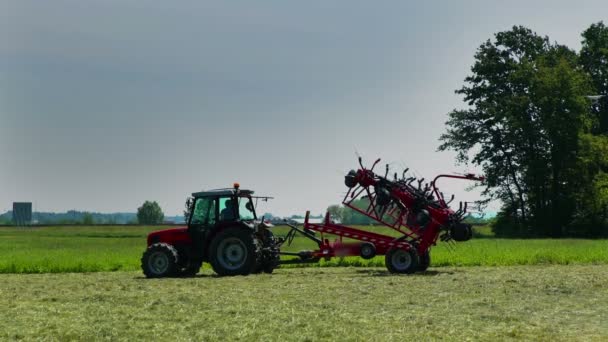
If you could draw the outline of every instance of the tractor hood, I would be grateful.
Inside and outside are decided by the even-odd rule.
[[[149,233],[147,240],[147,245],[149,246],[155,243],[166,243],[174,245],[181,243],[185,243],[187,244],[191,243],[191,239],[187,231],[187,227],[177,227],[168,229],[160,230]]]

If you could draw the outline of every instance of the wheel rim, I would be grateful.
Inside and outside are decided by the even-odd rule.
[[[223,240],[218,247],[217,254],[217,258],[222,267],[229,270],[234,270],[238,269],[243,266],[247,259],[248,253],[245,244],[240,239],[233,237]]]
[[[167,255],[160,251],[155,252],[149,257],[148,262],[149,269],[156,274],[163,274],[168,270],[169,266],[169,259]]]
[[[371,256],[373,252],[371,246],[367,245],[366,245],[362,247],[361,251],[361,255],[364,257],[369,257]]]
[[[394,252],[391,258],[391,261],[395,269],[402,271],[408,270],[412,263],[412,258],[409,252],[400,249]]]

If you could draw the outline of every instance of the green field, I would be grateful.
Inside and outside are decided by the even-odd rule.
[[[139,260],[145,247],[147,233],[158,228],[150,227],[117,227],[55,227],[33,228],[0,228],[0,273],[43,273],[66,272],[128,271],[140,270]],[[559,240],[543,239],[533,239],[527,240],[483,238],[455,244],[455,251],[449,250],[443,242],[432,249],[432,267],[457,266],[489,266],[571,264],[608,264],[608,240],[563,239]],[[384,266],[384,259],[380,256],[369,261],[356,257],[320,262],[317,266],[349,265],[354,266]],[[297,238],[288,250],[310,249],[316,247],[310,241],[303,238]],[[277,227],[277,235],[286,234],[286,228]]]
[[[147,280],[138,272],[43,274],[5,274],[0,276],[0,340],[22,339],[31,340],[179,340],[214,341],[239,340],[315,341],[322,340],[340,341],[467,340],[608,341],[608,265],[551,265],[547,266],[479,267],[441,267],[419,274],[407,276],[392,275],[382,268],[304,268],[278,269],[274,274],[217,278],[208,269],[195,278]]]
[[[140,271],[139,260],[145,248],[146,235],[155,227],[100,227],[0,228],[0,274],[0,327],[0,340],[161,340],[284,340],[305,341],[328,340],[506,340],[608,340],[608,325],[603,318],[608,316],[608,240],[550,239],[526,240],[481,238],[457,244],[454,252],[441,243],[433,249],[431,268],[426,272],[405,276],[389,274],[381,257],[366,261],[356,257],[321,262],[310,267],[285,267],[270,274],[219,278],[207,266],[195,278],[145,279]],[[297,238],[288,250],[315,248],[307,239]],[[277,235],[285,234],[288,229],[278,226]],[[359,267],[317,267],[334,265]]]

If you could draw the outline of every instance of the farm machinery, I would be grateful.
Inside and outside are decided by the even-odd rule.
[[[321,259],[329,260],[334,257],[357,256],[368,259],[385,254],[385,265],[391,273],[412,273],[426,270],[430,264],[430,249],[440,240],[447,243],[469,240],[472,236],[471,226],[463,222],[467,209],[467,203],[460,202],[459,210],[450,209],[449,204],[454,198],[447,201],[437,187],[437,180],[444,178],[484,181],[482,177],[473,174],[457,175],[440,174],[429,183],[415,177],[407,177],[407,168],[399,177],[396,173],[390,179],[388,165],[383,176],[373,172],[380,158],[368,170],[359,158],[360,169],[349,171],[343,180],[348,190],[341,203],[347,208],[393,230],[395,234],[390,235],[340,224],[327,213],[323,221],[319,223],[312,223],[307,212],[302,226],[284,223],[292,229],[283,237],[275,236],[272,232],[273,225],[257,217],[254,204],[259,199],[266,200],[270,198],[255,196],[253,191],[243,189],[236,183],[230,188],[193,193],[188,203],[189,215],[187,227],[169,229],[152,232],[148,235],[147,248],[142,257],[142,270],[147,277],[192,276],[198,272],[203,262],[209,262],[216,273],[221,276],[242,275],[265,272],[270,273],[281,264],[317,262]],[[297,234],[314,241],[319,249],[296,252],[285,252],[280,249],[285,243],[290,244]],[[333,242],[325,234],[338,236]],[[281,255],[293,257],[282,261]]]

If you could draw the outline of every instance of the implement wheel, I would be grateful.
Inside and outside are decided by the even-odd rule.
[[[243,228],[234,227],[226,229],[219,233],[211,242],[209,258],[213,270],[221,276],[247,275],[255,271],[259,255],[257,240],[253,237],[253,232]]]
[[[408,251],[398,248],[394,248],[388,251],[385,257],[385,263],[387,268],[391,273],[410,274],[416,272],[418,269],[419,262],[419,258],[415,248],[411,247]]]
[[[178,266],[178,254],[176,249],[171,245],[164,243],[157,243],[150,246],[144,253],[141,260],[141,267],[146,277],[151,278],[156,278],[172,276],[176,274]]]
[[[376,249],[374,245],[368,242],[365,242],[361,244],[360,249],[360,256],[364,259],[368,260],[374,258],[376,255]]]

